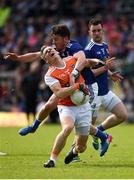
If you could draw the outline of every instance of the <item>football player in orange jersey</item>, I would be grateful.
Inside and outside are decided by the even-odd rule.
[[[67,138],[71,132],[74,127],[75,127],[75,131],[76,141],[75,147],[69,153],[65,158],[65,163],[67,164],[71,162],[76,155],[77,157],[78,153],[80,153],[84,152],[86,148],[86,145],[89,133],[98,137],[101,141],[101,146],[102,144],[100,155],[103,156],[107,150],[111,141],[111,135],[108,135],[91,125],[91,115],[90,106],[89,102],[86,103],[82,105],[77,106],[73,104],[70,98],[70,95],[77,89],[82,90],[85,94],[89,93],[84,83],[84,78],[80,75],[77,81],[74,85],[70,86],[70,74],[73,70],[73,68],[77,61],[77,59],[73,57],[68,57],[63,60],[62,59],[57,51],[51,47],[46,47],[43,51],[43,58],[45,62],[51,65],[51,67],[48,71],[45,76],[45,81],[46,83],[50,88],[58,99],[58,110],[60,118],[62,129],[60,133],[57,136],[54,143],[49,161],[46,163],[44,163],[44,167],[48,168],[55,167],[56,160],[59,154],[64,147],[66,143]],[[98,64],[100,61],[97,59],[92,59],[89,61],[85,61],[85,67],[87,67]]]
[[[84,50],[83,52],[83,47],[76,41],[72,41],[70,38],[70,31],[68,27],[66,25],[62,24],[58,24],[58,25],[53,26],[50,32],[50,35],[57,51],[59,52],[61,57],[66,57],[70,55],[78,58],[78,60],[82,60],[82,62],[84,61],[85,57]],[[57,101],[55,97],[55,95],[52,95],[47,102],[43,105],[39,111],[33,124],[22,129],[19,132],[20,135],[24,136],[30,133],[34,133],[37,129],[41,122],[46,119],[49,114],[57,107]],[[23,55],[18,55],[15,53],[7,53],[6,55],[6,59],[9,59],[17,61],[28,62],[37,61],[41,59],[40,52],[40,51],[37,52],[27,53]],[[82,65],[81,63],[81,67],[82,69]]]

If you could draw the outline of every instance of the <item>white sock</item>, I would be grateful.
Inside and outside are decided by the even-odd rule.
[[[56,162],[57,157],[55,157],[51,156],[50,159],[50,160],[54,161],[55,164]]]
[[[78,154],[75,149],[75,146],[73,149],[73,154]]]

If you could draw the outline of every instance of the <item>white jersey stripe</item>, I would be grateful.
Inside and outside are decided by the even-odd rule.
[[[85,50],[91,50],[91,49],[94,45],[96,43],[91,42],[86,46]]]

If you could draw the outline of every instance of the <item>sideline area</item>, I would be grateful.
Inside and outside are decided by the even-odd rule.
[[[27,125],[26,114],[22,112],[0,112],[0,127],[18,127],[25,126]]]
[[[0,112],[0,127],[23,127],[28,125],[27,122],[26,114],[23,112]],[[99,119],[97,120],[101,122],[107,115],[108,115],[102,108],[99,114]],[[32,115],[30,115],[30,124],[32,124]]]

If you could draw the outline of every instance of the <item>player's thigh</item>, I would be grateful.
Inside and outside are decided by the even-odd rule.
[[[49,108],[53,110],[56,109],[58,102],[59,99],[57,98],[55,94],[52,94],[48,101],[47,101],[45,105]]]
[[[124,104],[122,103],[124,102],[120,102],[114,106],[111,111],[111,113],[115,114],[117,117],[125,120],[129,117],[128,116],[127,110]]]
[[[73,117],[68,116],[64,117],[60,122],[61,122],[62,129],[64,132],[64,134],[69,135],[73,129],[74,127],[74,120],[71,118]]]
[[[83,105],[77,106],[77,110],[76,117],[75,125],[76,129],[77,127],[90,126],[92,119],[92,118],[91,114],[92,116],[90,104],[87,102],[87,103]]]
[[[111,91],[109,91],[108,94],[107,94],[103,96],[102,97],[102,104],[106,110],[108,110],[110,113],[112,111],[114,107],[118,104],[123,104],[120,102],[122,102],[118,96]]]
[[[78,135],[83,135],[81,136],[87,135],[89,134],[90,128],[91,123],[92,119],[90,107],[90,104],[88,103],[85,104],[80,106],[77,106],[77,111],[75,123],[75,134]]]
[[[70,107],[61,105],[58,105],[58,111],[61,124],[62,128],[67,128],[65,127],[73,128],[74,126],[76,115],[76,113],[74,109]]]

